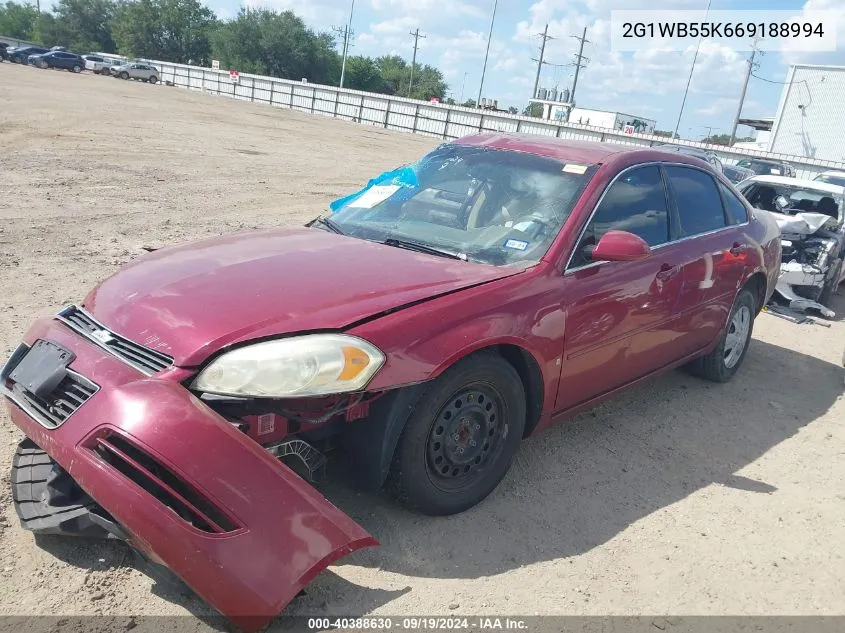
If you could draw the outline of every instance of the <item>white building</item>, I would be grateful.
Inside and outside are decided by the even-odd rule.
[[[656,121],[643,117],[612,111],[605,111],[574,107],[570,112],[568,122],[574,124],[578,124],[604,128],[623,132],[649,134],[653,133],[656,125]],[[566,106],[552,106],[551,115],[552,120],[566,120]]]
[[[773,125],[767,149],[773,152],[841,162],[845,160],[845,66],[792,65],[788,73]]]

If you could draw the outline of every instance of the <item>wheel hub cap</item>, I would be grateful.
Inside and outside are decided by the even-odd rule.
[[[496,446],[501,435],[500,407],[496,399],[487,389],[475,388],[463,391],[453,396],[441,409],[434,423],[427,447],[427,457],[430,470],[440,478],[455,478],[470,474],[484,465]]]

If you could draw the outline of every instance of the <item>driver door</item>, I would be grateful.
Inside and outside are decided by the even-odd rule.
[[[562,294],[566,316],[562,369],[556,404],[556,411],[565,410],[622,386],[673,361],[673,345],[683,331],[676,310],[682,283],[683,245],[670,243],[677,224],[673,221],[662,170],[657,164],[631,168],[622,173],[607,189],[587,225],[564,273]],[[604,233],[612,229],[628,231],[642,237],[652,248],[652,255],[644,260],[629,262],[591,262],[584,253],[584,246],[595,245]]]

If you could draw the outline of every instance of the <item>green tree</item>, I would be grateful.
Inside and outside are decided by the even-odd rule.
[[[527,105],[523,111],[523,115],[537,118],[541,118],[543,114],[543,104],[539,103],[531,103]]]
[[[340,73],[340,60],[334,49],[334,41],[329,34],[317,34],[305,26],[303,20],[290,11],[278,12],[265,9],[242,9],[236,18],[221,25],[211,37],[214,59],[219,59],[224,67],[249,72],[296,80],[303,78],[315,83],[337,83]]]
[[[441,72],[436,68],[429,65],[424,65],[415,69],[413,77],[413,84],[410,96],[416,99],[429,100],[434,97],[442,99],[445,95],[448,87]],[[411,79],[410,70],[410,65],[408,69],[408,83]]]
[[[36,21],[38,17],[38,12],[34,6],[27,4],[21,4],[11,1],[7,1],[4,5],[0,5],[0,34],[13,38],[28,40],[33,38],[33,33]]]
[[[653,135],[663,137],[679,139],[680,135],[676,134],[671,131],[658,130],[654,130],[652,133]]]
[[[210,36],[217,24],[216,15],[197,0],[131,0],[118,7],[113,23],[113,36],[119,51],[125,55],[184,63],[207,65],[210,59]]]
[[[475,100],[473,99],[468,99],[461,104],[463,107],[472,108],[476,108],[477,104]]]
[[[73,50],[81,52],[95,51],[113,53],[116,49],[111,33],[110,22],[114,18],[116,6],[111,0],[60,0],[53,8],[54,21],[49,19],[49,14],[42,13],[37,24],[41,41],[46,44],[65,46]]]
[[[717,135],[712,135],[701,140],[700,142],[726,146],[730,144],[730,134],[719,134]]]
[[[509,114],[513,115],[517,115],[519,111],[517,110],[519,109],[514,106],[510,106],[508,109]]]
[[[371,58],[363,56],[352,56],[347,58],[344,82],[344,86],[353,89],[379,93],[384,92],[385,85],[376,62]]]

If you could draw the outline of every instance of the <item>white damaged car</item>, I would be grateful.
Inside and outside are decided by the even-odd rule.
[[[772,212],[780,228],[782,236],[782,258],[781,271],[776,290],[795,310],[818,309],[824,316],[833,317],[833,312],[826,307],[831,297],[845,277],[845,187],[817,180],[805,180],[773,175],[760,175],[747,179],[736,187],[754,207]]]

